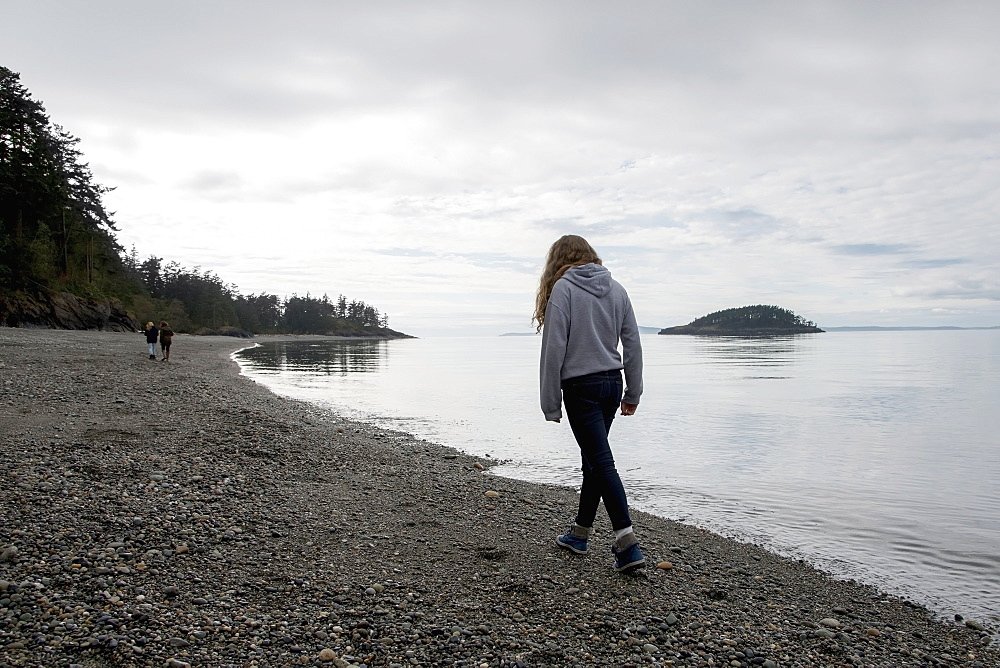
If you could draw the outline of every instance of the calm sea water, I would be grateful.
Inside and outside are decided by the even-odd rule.
[[[956,613],[982,620],[1000,619],[1000,330],[978,331],[852,332],[760,339],[644,336],[645,393],[636,416],[615,420],[612,445],[632,506],[766,546],[782,554],[804,559],[836,576],[856,578],[928,606],[945,616]],[[566,485],[578,485],[579,454],[567,424],[545,423],[537,403],[538,337],[495,337],[381,341],[265,343],[236,355],[245,373],[280,394],[314,402],[343,415],[401,430],[478,455],[511,461],[492,471],[505,476]]]

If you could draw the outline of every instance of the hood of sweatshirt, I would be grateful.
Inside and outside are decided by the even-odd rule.
[[[608,293],[611,287],[611,275],[609,270],[601,265],[592,263],[584,265],[571,267],[564,273],[563,277],[573,284],[600,298]]]

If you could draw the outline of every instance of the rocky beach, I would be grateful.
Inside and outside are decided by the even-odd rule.
[[[569,554],[553,544],[575,514],[576,490],[492,476],[491,462],[400,433],[350,421],[308,404],[279,397],[240,374],[230,355],[251,342],[221,337],[177,336],[169,363],[149,360],[141,334],[0,328],[0,667],[207,666],[626,666],[837,667],[1000,666],[1000,655],[986,620],[941,619],[922,607],[855,582],[836,580],[806,564],[693,527],[639,512],[632,513],[649,566],[634,576],[613,571],[610,526],[600,514],[589,556]]]

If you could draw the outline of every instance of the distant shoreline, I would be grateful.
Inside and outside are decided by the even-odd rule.
[[[403,338],[418,338],[409,335],[405,335],[401,337],[372,335],[370,336],[356,336],[313,334],[303,334],[299,335],[291,334],[258,334],[247,340],[252,341],[286,342],[301,341],[341,341],[364,340],[395,340]]]
[[[944,326],[917,326],[907,327],[903,326],[897,327],[875,326],[858,326],[856,327],[844,326],[842,327],[826,327],[824,331],[833,332],[872,331],[948,331],[957,330],[961,331],[982,330],[999,330],[1000,326],[984,327],[966,327]]]
[[[824,332],[861,332],[884,331],[967,331],[1000,330],[1000,326],[980,327],[932,326],[901,326],[897,327],[885,326],[839,326],[822,328]],[[539,336],[539,334],[532,332],[509,332],[498,335],[502,337],[516,337]],[[661,328],[649,327],[639,327],[643,334],[649,334],[658,333]],[[752,336],[752,333],[730,334],[717,333],[714,335],[741,336]],[[788,331],[783,333],[792,334],[807,333],[809,332]],[[767,335],[775,335],[775,332],[768,332]],[[343,339],[352,337],[339,337]]]
[[[766,337],[824,333],[821,328],[809,326],[738,328],[730,328],[715,326],[702,327],[687,325],[662,329],[658,335],[677,335],[723,337]]]

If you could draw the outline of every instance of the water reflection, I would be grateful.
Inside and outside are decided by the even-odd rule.
[[[282,372],[293,372],[316,376],[331,375],[345,376],[352,373],[378,371],[382,365],[387,364],[388,350],[388,341],[364,339],[355,341],[341,340],[302,342],[265,342],[239,353],[240,362],[258,373],[276,374]]]
[[[763,371],[754,373],[755,368],[763,369],[794,366],[800,361],[804,351],[800,335],[787,335],[783,336],[755,337],[697,337],[694,341],[693,350],[698,357],[709,364],[741,369],[744,373],[751,372],[748,378],[779,379],[787,376],[763,375]]]

